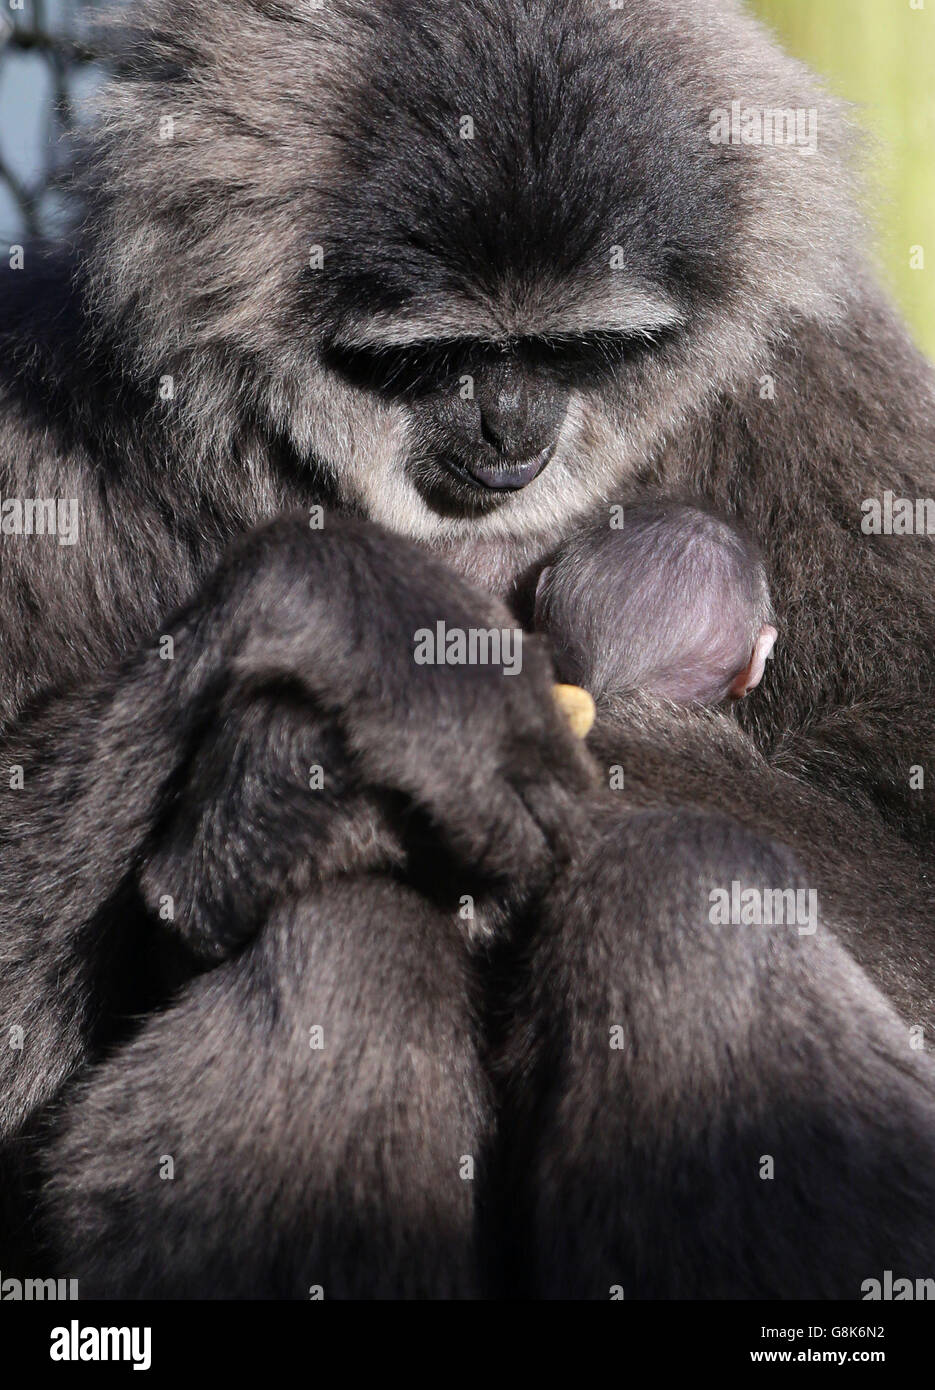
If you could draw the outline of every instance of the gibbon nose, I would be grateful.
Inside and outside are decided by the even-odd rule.
[[[482,437],[503,459],[505,465],[533,461],[552,449],[564,419],[567,407],[567,394],[549,382],[537,381],[528,374],[509,365],[504,365],[488,371],[476,384],[476,399],[479,410]]]

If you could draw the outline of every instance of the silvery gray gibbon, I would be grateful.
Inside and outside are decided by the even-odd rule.
[[[846,112],[732,0],[143,0],[101,35],[112,70],[74,170],[80,214],[59,246],[25,245],[0,272],[0,598],[3,746],[0,761],[0,1269],[71,1276],[86,1296],[222,1297],[859,1298],[866,1278],[935,1276],[935,1079],[932,1068],[935,781],[935,556],[930,535],[866,534],[867,499],[935,496],[934,376],[874,280],[857,196],[859,146]],[[546,640],[528,635],[520,671],[412,662],[418,629],[494,630],[529,620],[536,573],[564,542],[630,504],[670,498],[734,519],[763,554],[781,642],[761,689],[735,709],[684,706],[639,690],[599,720],[585,750],[562,722]],[[709,903],[752,893],[819,903],[817,931],[785,921],[720,921]],[[55,534],[58,501],[76,501],[77,535]]]

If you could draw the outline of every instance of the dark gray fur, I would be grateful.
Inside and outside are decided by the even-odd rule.
[[[916,497],[935,493],[933,376],[872,279],[854,196],[853,136],[839,107],[729,0],[637,0],[616,11],[598,0],[332,0],[320,11],[298,0],[145,0],[114,30],[115,70],[80,175],[87,215],[61,249],[27,248],[25,271],[2,271],[0,496],[78,498],[80,539],[1,537],[0,1029],[23,1028],[24,1048],[0,1047],[3,1200],[0,1269],[78,1275],[90,1293],[275,1296],[515,1294],[607,1296],[609,1282],[645,1296],[858,1294],[883,1267],[929,1277],[935,1267],[932,1058],[911,1049],[909,1026],[932,1019],[935,564],[930,539],[862,536],[859,503],[891,486]],[[578,528],[647,493],[691,498],[741,520],[763,551],[784,643],[766,686],[733,720],[636,702],[595,734],[598,764],[625,763],[627,800],[610,806],[552,705],[546,652],[530,638],[522,672],[412,665],[413,633],[422,626],[504,626],[509,615],[454,569],[523,605],[529,573]],[[482,433],[481,406],[451,395],[461,376],[499,359],[539,362],[550,383],[539,425],[565,411],[548,465],[524,489],[485,492],[449,468]],[[733,877],[799,880],[820,888],[824,921],[814,939],[697,927],[698,889]],[[710,112],[733,101],[821,110],[817,153],[711,145]],[[635,1048],[609,1058],[608,1029],[620,1017]],[[306,1055],[296,1041],[323,1020],[326,1051]],[[772,1148],[779,1160],[773,1183],[750,1176]],[[154,911],[167,893],[178,901],[171,926]],[[324,792],[308,790],[309,765],[324,766]],[[458,1173],[465,1153],[478,1159],[473,1185]],[[909,789],[911,766],[927,769],[926,790]],[[166,1152],[178,1176],[157,1179]]]

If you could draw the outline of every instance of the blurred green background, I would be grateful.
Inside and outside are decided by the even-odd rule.
[[[911,8],[910,0],[749,0],[750,7],[776,31],[788,50],[807,61],[827,78],[831,89],[857,105],[861,121],[879,143],[873,188],[879,251],[885,279],[904,310],[920,346],[935,359],[935,45],[935,0],[924,0],[924,9]],[[925,249],[925,270],[910,269],[910,250],[917,245]]]

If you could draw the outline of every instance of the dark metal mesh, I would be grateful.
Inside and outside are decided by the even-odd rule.
[[[83,100],[99,77],[93,53],[81,36],[95,0],[11,0],[0,0],[0,242],[9,243],[55,233],[67,216],[67,197],[62,176],[67,161],[70,135],[74,132]]]

